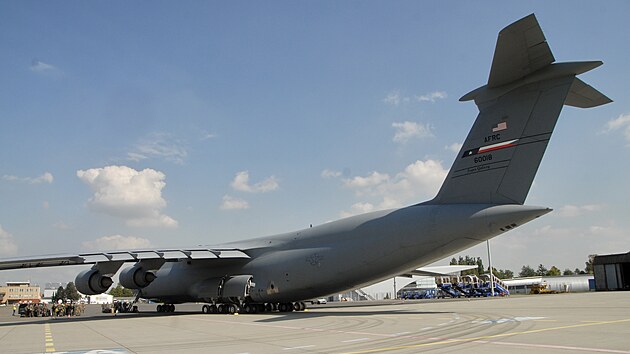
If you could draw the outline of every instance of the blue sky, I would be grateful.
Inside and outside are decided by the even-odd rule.
[[[557,61],[603,60],[605,65],[580,77],[616,102],[589,111],[565,107],[528,199],[528,204],[553,207],[555,212],[492,241],[494,266],[518,271],[523,264],[582,268],[589,253],[628,252],[629,208],[630,103],[625,85],[629,82],[628,2],[553,1],[493,2],[448,1],[435,3],[414,1],[228,2],[85,2],[7,1],[0,3],[0,171],[0,257],[75,252],[122,247],[153,247],[213,244],[299,229],[365,211],[407,205],[432,198],[455,157],[454,147],[464,139],[478,112],[474,104],[457,99],[486,82],[498,31],[519,18],[535,12]],[[32,279],[73,280],[67,271],[0,273],[0,280]],[[485,257],[484,246],[461,253]]]

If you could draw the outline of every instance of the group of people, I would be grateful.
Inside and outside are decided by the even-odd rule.
[[[128,301],[124,301],[114,300],[113,304],[105,304],[101,305],[102,312],[107,313],[111,313],[115,315],[119,313],[137,312],[138,308],[132,302]]]
[[[22,304],[13,304],[13,316],[18,315],[22,317],[64,317],[79,316],[84,312],[85,304],[65,303],[53,304],[49,307],[48,303],[26,303]]]

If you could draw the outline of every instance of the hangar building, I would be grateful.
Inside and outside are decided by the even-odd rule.
[[[623,254],[599,255],[594,257],[593,264],[593,268],[595,279],[596,290],[600,291],[613,290],[630,290],[630,252]]]

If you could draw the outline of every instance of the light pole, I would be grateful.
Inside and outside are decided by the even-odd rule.
[[[495,292],[494,294],[494,290],[493,271],[492,273],[493,267],[492,269],[491,254],[490,249],[489,240],[487,240],[487,246],[488,256],[489,268],[490,280],[491,294],[494,298]]]

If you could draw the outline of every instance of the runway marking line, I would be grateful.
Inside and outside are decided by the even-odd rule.
[[[512,346],[527,347],[531,348],[554,349],[577,351],[595,352],[612,353],[626,354],[630,353],[630,351],[616,350],[611,349],[591,348],[578,347],[568,346],[552,345],[544,344],[520,343],[510,342],[502,342],[480,341],[474,341],[474,343],[487,344],[499,345]]]
[[[45,339],[45,352],[49,353],[51,352],[55,352],[54,344],[49,322],[44,325]]]
[[[342,341],[342,343],[351,343],[365,341],[370,340],[370,338],[357,338],[359,339],[355,339]]]
[[[315,347],[315,345],[304,345],[306,346],[302,346],[292,347],[284,348],[283,350],[287,351],[288,350],[292,350],[303,349]]]
[[[451,339],[427,343],[423,343],[412,345],[407,345],[374,349],[352,352],[345,352],[342,354],[359,354],[381,352],[392,351],[396,350],[417,348],[448,344],[459,343],[476,342],[485,340],[520,335],[545,332],[565,329],[574,328],[586,327],[598,325],[611,324],[617,323],[630,322],[630,319],[622,319],[624,320],[604,321],[554,327],[516,332],[511,332],[494,335],[482,336],[469,338]],[[609,350],[604,349],[598,351],[607,351]],[[594,351],[599,349],[590,349]],[[610,351],[611,352],[619,352],[617,351]]]

